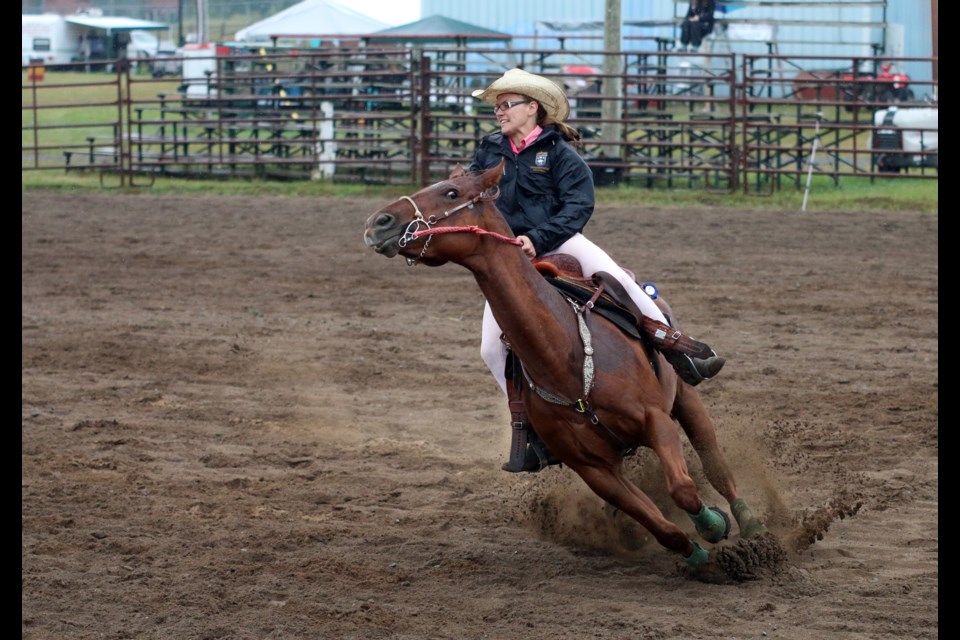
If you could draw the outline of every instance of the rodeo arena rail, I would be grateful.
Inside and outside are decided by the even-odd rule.
[[[845,177],[936,179],[938,175],[937,82],[911,82],[889,71],[911,61],[935,65],[936,58],[786,56],[772,51],[751,56],[715,50],[698,53],[671,50],[658,43],[649,49],[617,52],[463,47],[412,48],[370,46],[324,50],[211,47],[176,60],[126,62],[120,58],[92,73],[85,63],[63,65],[55,83],[42,67],[22,68],[22,170],[96,171],[103,176],[119,176],[120,184],[150,184],[155,176],[337,180],[387,184],[429,184],[447,176],[456,163],[469,164],[477,140],[498,128],[491,109],[470,96],[512,67],[521,67],[564,84],[571,99],[571,122],[583,135],[582,152],[599,187],[619,184],[769,194],[785,185],[799,187],[810,174],[827,176],[838,184]],[[619,74],[602,73],[606,56],[616,56]],[[175,64],[176,76],[156,72]]]

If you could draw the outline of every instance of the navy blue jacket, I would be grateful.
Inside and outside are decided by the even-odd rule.
[[[702,6],[698,7],[694,7],[692,1],[684,18],[688,20],[696,14],[701,25],[701,34],[706,35],[712,32],[715,20],[714,16],[716,9],[716,4],[715,0],[709,0]]]
[[[530,238],[539,256],[553,250],[575,234],[582,231],[593,213],[595,201],[592,173],[584,160],[553,126],[547,125],[538,138],[516,155],[512,151],[509,139],[498,133],[486,136],[480,142],[469,170],[477,171],[496,166],[504,157],[506,161],[504,172],[499,184],[501,192],[496,203],[515,235],[525,235]]]

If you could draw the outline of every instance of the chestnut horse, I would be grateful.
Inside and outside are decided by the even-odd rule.
[[[713,544],[727,538],[731,520],[717,507],[706,508],[689,473],[676,423],[681,426],[700,458],[710,484],[727,500],[744,539],[767,531],[737,492],[734,479],[718,447],[715,430],[697,391],[680,379],[665,358],[596,313],[584,313],[585,306],[571,302],[545,279],[521,250],[505,219],[495,205],[502,165],[484,171],[448,179],[401,198],[371,215],[366,222],[364,236],[366,245],[385,257],[404,256],[409,264],[437,266],[453,261],[471,271],[524,372],[523,402],[534,431],[554,455],[577,474],[601,499],[627,514],[651,532],[662,546],[683,556],[691,567],[702,566],[709,558],[708,552],[665,516],[649,497],[623,475],[623,455],[640,446],[651,448],[660,459],[671,499],[690,516],[700,537]]]

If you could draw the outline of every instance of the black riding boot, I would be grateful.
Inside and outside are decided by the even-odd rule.
[[[605,288],[618,303],[634,315],[638,326],[648,343],[661,352],[674,367],[678,375],[688,384],[693,386],[716,375],[724,365],[725,359],[717,355],[708,345],[685,334],[671,325],[669,309],[657,303],[670,325],[645,315],[619,282],[608,273],[599,272],[593,276],[594,282]],[[647,285],[653,288],[653,292],[648,294],[656,301],[657,295],[655,286],[648,283],[641,287],[647,292]]]
[[[714,354],[706,358],[696,358],[681,352],[669,350],[661,350],[664,356],[673,366],[678,374],[688,385],[695,386],[705,380],[711,379],[720,371],[725,363],[725,359],[710,351]]]
[[[512,378],[513,370],[510,365],[521,366],[510,357],[508,361],[507,377],[508,381],[508,400],[511,417],[511,446],[509,460],[501,466],[503,470],[511,473],[530,472],[538,472],[547,466],[561,463],[547,448],[531,426],[524,407],[519,386],[519,381]]]
[[[695,386],[705,380],[712,378],[721,370],[725,363],[725,359],[719,356],[707,344],[695,339],[668,325],[648,317],[643,317],[641,326],[654,347],[659,350],[675,369],[677,373],[688,385]]]
[[[522,460],[511,455],[511,460],[502,465],[502,470],[514,473],[527,472],[536,473],[549,466],[562,463],[551,453],[533,430],[528,427],[526,437],[527,441],[523,453]]]

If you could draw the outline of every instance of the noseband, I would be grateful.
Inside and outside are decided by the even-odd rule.
[[[440,217],[436,215],[424,216],[415,201],[410,196],[402,196],[398,199],[407,201],[414,207],[415,217],[407,226],[402,236],[398,241],[399,247],[404,248],[412,241],[423,236],[427,236],[418,258],[406,258],[407,265],[412,266],[424,257],[433,235],[442,233],[465,232],[470,232],[482,235],[491,235],[511,244],[521,245],[520,241],[514,238],[512,239],[497,233],[490,232],[475,226],[434,228],[440,221],[464,209],[472,209],[476,203],[494,201],[499,195],[499,185],[490,191],[485,190],[475,197],[449,210],[444,211]]]

